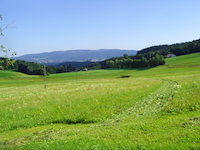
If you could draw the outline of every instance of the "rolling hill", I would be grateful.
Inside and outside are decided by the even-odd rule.
[[[192,54],[165,59],[167,64],[150,68],[122,69],[110,69],[94,70],[54,74],[50,74],[47,79],[47,84],[48,88],[44,89],[43,78],[39,76],[34,77],[9,70],[0,70],[0,100],[1,104],[0,115],[0,149],[189,149],[199,149],[200,113],[200,60],[199,62],[200,52]],[[123,75],[129,75],[129,78],[119,78]]]
[[[12,57],[12,59],[28,61],[39,63],[43,63],[44,61],[44,56],[47,63],[48,64],[52,65],[64,62],[68,62],[72,61],[77,62],[81,62],[90,61],[95,62],[100,61],[114,57],[117,57],[122,56],[125,54],[132,55],[136,55],[137,51],[135,50],[128,50],[110,49],[100,49],[98,50],[72,50],[60,51],[48,52],[36,54],[29,54],[17,57]]]

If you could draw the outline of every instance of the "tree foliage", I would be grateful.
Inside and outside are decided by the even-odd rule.
[[[178,56],[192,53],[200,52],[200,39],[196,40],[191,41],[193,42],[188,42],[180,43],[169,45],[164,45],[154,46],[143,49],[140,51],[138,51],[137,55],[142,54],[151,53],[149,52],[154,52],[158,51],[161,55],[166,55],[170,53],[172,53]]]
[[[16,63],[4,69],[14,69],[20,72],[31,75],[44,75],[44,65],[42,64],[37,63],[33,62],[21,61],[23,60],[17,60]],[[70,65],[72,64],[69,64],[66,68],[65,65],[61,66],[57,68],[54,66],[46,66],[46,71],[47,75],[55,73],[59,73],[75,71],[75,68]],[[3,63],[1,64],[4,66],[7,64]],[[4,59],[6,58],[1,58]],[[13,61],[12,59],[11,61]]]
[[[125,57],[117,57],[106,60],[102,62],[101,63],[102,68],[131,68],[148,67],[154,67],[156,66],[165,64],[164,56],[163,56],[158,53],[150,52],[152,53],[148,55],[138,56],[129,56],[125,55]]]
[[[129,56],[126,54],[120,57],[114,57],[110,59],[105,60],[99,63],[102,69],[111,68],[127,68],[150,67],[154,67],[160,65],[164,65],[165,63],[165,59],[163,59],[167,57],[167,54],[174,54],[178,56],[192,53],[200,52],[200,39],[198,40],[194,40],[191,42],[180,43],[176,44],[168,45],[164,45],[154,46],[143,49],[140,51],[138,51],[137,55],[133,56]],[[88,67],[90,70],[90,66],[89,65],[85,66]],[[98,66],[97,63],[96,66]]]
[[[6,49],[3,45],[3,43],[0,47],[0,52],[3,52],[4,54],[4,56],[0,57],[0,69],[2,69],[9,68],[7,67],[13,65],[16,61],[15,60],[11,60],[11,59],[7,57],[10,55],[11,50],[10,49]],[[3,36],[2,29],[1,27],[0,30],[0,36]],[[11,55],[14,56],[12,55],[16,55],[16,54],[14,51]],[[2,20],[2,16],[0,13],[0,20]]]

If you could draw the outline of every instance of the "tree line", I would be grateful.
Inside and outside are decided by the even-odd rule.
[[[197,40],[193,40],[192,42],[188,42],[180,43],[169,45],[164,45],[154,46],[143,49],[140,51],[138,51],[137,55],[140,54],[148,53],[152,51],[154,52],[158,50],[161,55],[165,55],[171,53],[175,54],[177,56],[188,54],[199,52],[200,52],[200,39]]]
[[[200,38],[199,40],[195,40],[191,42],[187,42],[178,44],[166,45],[153,46],[153,47],[146,48],[140,51],[138,51],[137,55],[133,56],[129,56],[126,54],[120,57],[115,57],[96,63],[94,63],[77,68],[74,67],[70,64],[66,66],[65,65],[65,64],[59,67],[51,66],[46,66],[46,70],[47,74],[60,73],[65,72],[69,72],[77,70],[82,70],[86,67],[89,69],[96,69],[117,68],[135,68],[150,67],[154,67],[160,65],[164,65],[165,63],[165,59],[167,56],[167,54],[172,54],[172,53],[178,56],[197,52],[200,52]],[[7,67],[6,63],[6,59],[2,58],[1,59],[0,66],[6,66],[3,68],[12,69],[16,69],[21,72],[31,75],[43,75],[44,73],[44,68],[42,64],[40,64],[32,62],[28,62],[20,60],[17,60],[16,63],[12,64],[11,66]]]
[[[154,67],[160,65],[164,65],[165,63],[165,58],[167,58],[167,55],[170,54],[174,54],[177,56],[189,54],[193,53],[200,52],[200,39],[198,40],[194,40],[191,42],[180,43],[169,45],[162,45],[149,47],[137,52],[137,55],[133,56],[129,56],[125,54],[124,56],[120,57],[116,57],[102,61],[102,62],[89,65],[85,66],[92,69],[99,68],[100,65],[102,69],[105,68],[129,68],[148,67]]]
[[[157,53],[150,53],[152,54],[147,57],[147,55],[143,55],[142,57],[134,56],[129,56],[126,54],[125,53],[123,57],[117,57],[106,60],[101,62],[101,67],[102,69],[111,68],[135,68],[150,67],[154,67],[160,65],[164,65],[165,63],[165,61],[164,56]]]
[[[14,69],[20,72],[31,75],[44,75],[44,65],[38,63],[30,62],[19,60],[18,60],[12,65],[10,65],[6,67],[6,63],[4,62],[0,63],[0,65],[5,66],[4,70],[5,69]],[[55,73],[59,73],[75,71],[75,68],[70,64],[67,66],[64,65],[59,67],[51,66],[46,66],[46,73],[47,75]]]

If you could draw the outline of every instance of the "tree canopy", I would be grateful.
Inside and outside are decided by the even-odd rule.
[[[11,50],[10,49],[6,49],[3,45],[2,43],[0,47],[0,52],[3,52],[4,54],[4,56],[0,57],[0,69],[4,69],[11,65],[13,65],[15,62],[15,60],[11,60],[11,59],[7,57],[10,55]],[[0,36],[3,36],[2,30],[3,31],[1,27],[0,30]],[[0,20],[2,20],[2,16],[0,13]],[[11,55],[16,55],[16,53],[12,53]]]
[[[179,43],[168,45],[164,45],[154,46],[143,49],[136,54],[143,54],[148,53],[152,51],[153,52],[160,51],[158,52],[162,55],[166,55],[172,53],[176,55],[177,56],[193,53],[200,52],[200,39],[196,40],[194,40],[190,42]]]

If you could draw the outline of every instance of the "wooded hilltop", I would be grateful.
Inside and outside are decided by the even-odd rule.
[[[195,40],[191,42],[180,43],[169,45],[162,45],[149,47],[137,52],[137,55],[133,56],[129,56],[125,54],[121,57],[114,57],[106,60],[99,63],[89,65],[85,67],[87,67],[91,69],[100,68],[101,66],[102,70],[104,68],[126,68],[153,67],[160,65],[164,65],[165,63],[164,57],[165,58],[167,58],[167,55],[170,54],[174,54],[177,56],[193,53],[200,52],[200,38],[199,40]]]
[[[141,50],[137,52],[138,53],[134,56],[129,56],[126,54],[120,57],[115,57],[96,63],[94,63],[77,68],[74,67],[70,64],[66,66],[64,65],[59,67],[51,66],[47,66],[46,68],[47,74],[60,73],[65,72],[69,72],[77,70],[83,70],[83,72],[85,67],[89,69],[97,69],[118,68],[139,68],[154,67],[160,65],[164,65],[165,63],[165,58],[166,58],[168,54],[174,54],[177,56],[193,53],[200,52],[200,39],[197,40],[193,40],[192,42],[188,42],[180,43],[169,45],[162,45],[149,47]],[[25,73],[31,75],[43,75],[44,69],[43,70],[43,65],[38,63],[30,62],[19,60],[17,60],[15,64],[12,66],[6,68],[9,69],[16,69],[17,71]],[[3,62],[1,65],[4,66]]]

